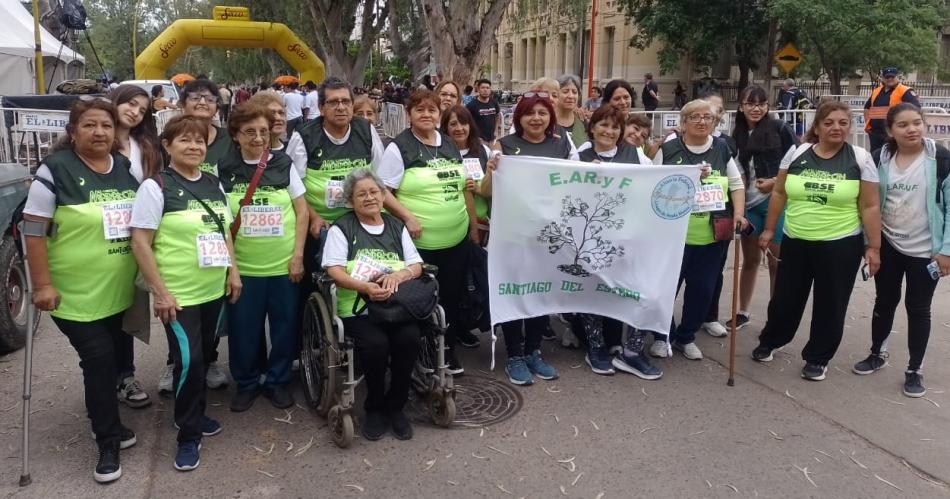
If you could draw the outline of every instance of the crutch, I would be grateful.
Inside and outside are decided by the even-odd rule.
[[[29,422],[31,393],[32,359],[34,328],[36,317],[35,307],[33,303],[33,287],[27,255],[27,246],[23,223],[17,224],[22,250],[22,257],[26,276],[26,287],[25,298],[27,306],[27,331],[26,336],[23,387],[22,440],[22,456],[21,475],[19,481],[19,487],[25,487],[32,483],[29,467]]]
[[[728,386],[734,386],[735,368],[735,356],[736,344],[737,322],[738,291],[739,283],[739,259],[741,236],[741,229],[737,226],[734,232],[733,245],[734,254],[732,298],[730,334],[730,353]]]

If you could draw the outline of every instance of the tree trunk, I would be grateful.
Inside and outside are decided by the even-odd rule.
[[[739,70],[739,79],[737,85],[737,91],[740,92],[749,85],[749,79],[750,65],[748,61],[742,60],[737,61]]]
[[[831,93],[833,95],[842,95],[841,86],[841,78],[842,72],[840,68],[827,68],[830,81]]]
[[[440,0],[421,0],[429,33],[430,44],[438,75],[443,79],[450,79],[463,85],[470,83],[471,77],[486,58],[503,15],[511,0],[487,0],[488,8],[484,15],[476,15],[477,2],[453,1],[447,6]]]
[[[778,23],[777,19],[774,18],[770,20],[765,62],[765,78],[764,83],[766,91],[771,95],[772,70],[773,66],[773,58],[776,51],[776,43]]]
[[[364,73],[369,57],[389,12],[389,0],[384,0],[379,12],[376,12],[376,0],[337,0],[332,2],[325,0],[311,0],[308,4],[318,43],[318,53],[324,60],[328,75],[341,77],[355,86],[362,86],[364,78]],[[361,28],[357,54],[353,56],[348,53],[350,38],[356,27],[356,18],[358,7],[362,8],[360,23]]]
[[[425,20],[418,16],[414,4],[416,0],[391,0],[390,16],[388,26],[388,33],[393,52],[410,69],[411,79],[414,83],[420,82],[427,71],[431,52],[428,34],[421,35],[418,27]],[[408,32],[408,39],[404,39],[400,32]]]

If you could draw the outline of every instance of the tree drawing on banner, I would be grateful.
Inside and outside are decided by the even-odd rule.
[[[616,245],[602,234],[605,229],[619,230],[624,226],[624,220],[616,217],[616,209],[626,203],[627,199],[621,192],[612,197],[602,191],[595,195],[596,201],[593,206],[579,197],[565,196],[562,201],[560,222],[553,221],[542,228],[537,240],[547,246],[549,253],[556,254],[566,248],[573,258],[571,264],[563,264],[556,266],[560,271],[574,276],[583,277],[589,276],[591,270],[596,271],[610,267],[615,257],[621,257],[625,254],[623,246]]]

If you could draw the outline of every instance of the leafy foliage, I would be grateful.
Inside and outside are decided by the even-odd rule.
[[[558,270],[576,276],[586,276],[590,275],[584,264],[593,270],[601,270],[610,266],[613,262],[614,257],[622,257],[625,251],[623,246],[616,245],[601,234],[606,229],[621,230],[624,224],[623,218],[615,218],[617,208],[627,202],[622,192],[612,196],[602,192],[595,194],[596,204],[592,207],[579,197],[565,196],[562,200],[562,208],[560,212],[560,223],[552,222],[542,228],[536,240],[547,245],[549,253],[556,254],[566,246],[573,255],[573,263],[565,265],[558,265]],[[578,234],[575,234],[571,219],[579,219],[583,225]]]

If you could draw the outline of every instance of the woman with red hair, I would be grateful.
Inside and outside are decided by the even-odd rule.
[[[501,154],[580,160],[576,148],[568,137],[555,133],[558,127],[554,107],[549,92],[533,90],[524,94],[515,109],[513,117],[515,132],[500,139]],[[548,317],[542,316],[502,323],[508,357],[506,369],[510,382],[517,385],[533,385],[533,375],[549,381],[558,377],[556,370],[541,358],[540,346]],[[489,169],[480,187],[480,194],[487,198],[491,196],[492,168]],[[497,151],[491,162],[493,168],[497,161]]]

